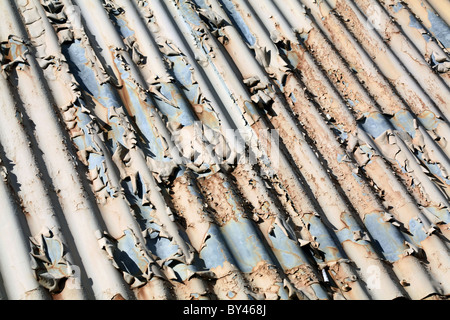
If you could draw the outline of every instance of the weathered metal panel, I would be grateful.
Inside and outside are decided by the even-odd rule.
[[[4,17],[0,23],[1,92],[0,111],[0,198],[3,208],[0,238],[0,299],[214,299],[233,300],[260,299],[446,299],[450,294],[450,154],[449,97],[450,70],[448,1],[306,0],[98,0],[6,0],[0,4]]]

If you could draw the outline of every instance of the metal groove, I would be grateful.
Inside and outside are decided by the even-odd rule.
[[[0,24],[1,91],[0,108],[0,201],[5,210],[0,216],[0,299],[158,299],[200,300],[295,299],[447,299],[450,293],[450,244],[449,78],[448,1],[304,0],[132,0],[4,0],[0,5],[4,16]]]

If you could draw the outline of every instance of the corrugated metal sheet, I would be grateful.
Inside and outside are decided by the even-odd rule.
[[[449,219],[450,179],[449,175],[450,51],[450,2],[446,0],[161,0],[1,0],[0,154],[2,179],[0,185],[0,299],[344,299],[447,298],[450,292]]]

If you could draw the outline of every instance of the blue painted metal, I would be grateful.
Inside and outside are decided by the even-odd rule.
[[[443,208],[431,206],[429,206],[425,208],[430,211],[432,215],[434,215],[439,220],[446,224],[449,223],[450,223],[450,213],[449,208],[443,207]]]
[[[261,259],[271,261],[264,253],[264,248],[260,248],[261,244],[259,243],[258,234],[252,235],[253,226],[247,223],[239,214],[237,219],[238,223],[231,221],[226,224],[223,228],[227,239],[233,239],[233,243],[229,245],[238,263],[240,269],[247,273],[251,271],[250,266],[254,266]],[[307,260],[297,243],[286,237],[276,226],[273,230],[277,237],[269,236],[271,246],[275,253],[276,257],[284,270],[303,265],[308,264]],[[197,27],[201,27],[201,21],[195,17],[194,12],[184,3],[179,7],[183,12],[190,11],[187,15],[183,14],[183,18],[188,17],[189,24],[194,23]],[[249,101],[244,101],[244,108],[245,112],[255,117],[259,117],[259,112],[255,105]],[[318,286],[316,293],[319,298],[326,298],[326,293]],[[197,38],[197,41],[201,41],[202,34],[191,29],[193,34],[197,34],[200,39]],[[230,204],[232,204],[235,210],[237,209],[236,204],[234,199],[229,198]],[[204,9],[208,9],[205,3],[201,2],[196,3],[202,5]],[[250,235],[245,239],[240,239],[243,234]],[[214,66],[214,61],[210,60],[210,63]],[[244,250],[245,247],[253,249],[250,250]],[[249,257],[254,257],[255,262]],[[257,254],[253,253],[256,249]],[[240,246],[244,246],[239,250]],[[244,260],[246,264],[242,264]]]
[[[149,271],[150,265],[153,261],[142,252],[139,247],[136,238],[133,234],[131,230],[127,229],[128,230],[124,230],[124,236],[118,239],[115,245],[115,249],[113,252],[113,257],[120,269],[137,278],[144,282],[149,277],[148,273]]]
[[[129,71],[125,69],[127,62],[122,59],[119,59],[117,55],[114,60],[114,61],[121,77],[121,80],[124,87],[121,92],[127,96],[121,99],[124,100],[129,100],[124,105],[129,115],[134,118],[134,122],[145,140],[142,144],[142,148],[147,149],[149,154],[155,161],[168,162],[172,160],[167,154],[166,150],[167,146],[156,127],[153,118],[158,116],[155,113],[156,109],[150,97],[142,90],[138,86],[131,76]]]
[[[226,191],[224,197],[233,210],[234,216],[223,224],[220,228],[224,236],[225,241],[233,256],[240,270],[243,272],[251,273],[255,267],[259,263],[263,262],[275,268],[275,264],[273,258],[270,254],[251,220],[246,218],[246,214],[243,210],[236,194],[228,181],[223,181],[222,184]],[[278,294],[281,299],[288,299],[289,295],[280,282]]]
[[[364,224],[375,242],[374,246],[378,246],[381,252],[386,259],[391,262],[394,262],[403,257],[404,252],[407,248],[404,243],[407,239],[401,231],[391,223],[383,220],[383,216],[379,211],[364,215]]]
[[[184,126],[192,125],[196,119],[188,102],[184,100],[178,88],[175,84],[161,83],[161,93],[172,101],[183,102],[178,104],[179,111],[175,113],[173,106],[168,106],[162,101],[157,101],[158,107],[163,106],[160,110],[167,119],[168,122],[174,122],[179,123]],[[248,259],[248,253],[259,261],[262,258],[255,254],[255,250],[260,252],[260,254],[265,254],[259,238],[253,231],[254,242],[244,242],[240,245],[230,246],[236,250],[231,250],[233,257],[239,261],[236,257],[240,257]],[[222,231],[228,245],[241,241],[233,237],[233,230],[244,227],[246,231],[253,230],[253,227],[250,227],[250,223],[247,219],[243,219],[239,223],[231,224],[235,227],[225,227]],[[220,247],[220,238],[212,237],[219,234],[215,226],[211,226],[211,236],[206,243],[206,250],[219,246],[219,250],[213,250],[224,255],[218,259],[225,257],[228,261],[233,262],[227,251],[222,245]],[[184,61],[172,58],[175,66],[175,74],[177,81],[186,82],[186,76],[189,80],[190,75],[187,71],[188,66],[186,66]],[[238,203],[234,195],[228,198],[230,204],[232,204],[236,214],[242,214],[237,210]],[[216,263],[210,261],[204,254],[200,253],[201,257],[207,260],[204,262],[213,267],[217,267]],[[240,269],[245,272],[251,272],[251,267],[250,270],[246,269]],[[245,255],[239,253],[247,248]],[[237,234],[242,235],[246,235],[239,230]],[[212,256],[212,261],[216,260],[216,257]],[[188,93],[188,95],[195,99],[192,95]],[[180,120],[180,114],[184,116]],[[212,125],[217,127],[218,123]],[[238,261],[237,265],[241,266]]]
[[[201,49],[203,54],[202,58],[205,59],[219,77],[222,78],[224,86],[223,85],[224,90],[228,91],[230,96],[234,96],[231,90],[226,84],[227,83],[221,71],[216,65],[210,54],[211,50],[207,42],[204,38],[208,33],[204,33],[205,27],[202,20],[192,6],[196,5],[185,1],[181,1],[176,4],[177,9],[181,12],[185,25],[190,32],[197,47]],[[255,121],[260,118],[259,109],[250,101],[244,101],[242,108],[236,108],[236,110],[242,114],[245,112]]]
[[[311,222],[309,230],[312,236],[320,240],[318,241],[320,250],[325,254],[319,259],[325,259],[320,261],[333,262],[345,259],[341,245],[334,241],[331,235],[323,224],[322,221],[313,215],[306,215],[307,219]],[[292,243],[286,242],[289,239],[284,239],[285,241],[272,241],[273,250],[277,253],[279,253],[288,248],[292,258],[299,252],[291,250],[293,249],[288,247]],[[259,117],[259,110],[256,109],[252,103],[245,101],[243,109],[254,118],[257,113]],[[277,257],[280,262],[285,269],[292,262],[286,255],[278,254]],[[291,59],[295,59],[291,63],[297,67],[298,57],[287,50],[285,53]],[[238,27],[242,36],[245,29],[242,25]],[[365,248],[369,251],[373,251],[373,249],[368,243]],[[300,260],[295,261],[300,265],[305,261]],[[345,237],[345,240],[353,240],[353,237]],[[227,3],[229,4],[228,12],[230,13],[231,3]],[[351,221],[354,225],[356,229],[356,222]],[[283,86],[280,85],[280,88],[283,92]],[[342,236],[342,232],[337,234]],[[185,15],[183,10],[183,12],[183,18]],[[276,84],[280,84],[279,80]],[[269,239],[273,240],[270,236]],[[212,60],[211,63],[215,63]]]
[[[275,223],[272,231],[269,235],[269,244],[277,259],[282,266],[285,272],[290,269],[294,269],[303,266],[310,266],[308,259],[304,251],[298,246],[298,242],[286,235],[284,231]],[[328,295],[319,283],[314,283],[311,285],[314,292],[319,299],[328,299]],[[300,270],[297,272],[301,272]]]
[[[395,258],[394,261],[398,259],[405,248],[403,244],[403,240],[397,229],[390,224],[384,224],[378,229],[376,225],[370,224],[370,228],[378,234],[389,234],[389,232],[393,232],[397,234],[396,241],[394,245],[396,249],[396,255],[391,254],[392,248],[386,247],[391,245],[385,242],[380,242],[386,246],[382,251],[388,253],[389,258]],[[341,243],[345,241],[354,241],[353,232],[363,232],[356,221],[350,214],[344,214],[343,216],[348,227],[336,232],[338,238]],[[288,54],[288,51],[284,51],[293,66],[298,66],[298,58],[296,54]],[[373,247],[367,242],[362,240],[357,243],[364,245],[368,251],[375,252]],[[348,136],[342,127],[336,127],[336,131],[342,132],[341,137],[344,141],[347,140]],[[360,185],[363,183],[360,177],[353,173],[353,175]],[[371,125],[372,130],[379,130],[379,124]],[[355,106],[359,101],[348,101],[351,105]],[[244,29],[240,24],[238,27],[242,35]],[[387,121],[380,115],[382,122],[384,123]],[[228,9],[230,13],[231,4],[228,3],[229,7]],[[377,136],[383,132],[375,132]],[[250,113],[254,111],[251,108]],[[384,231],[383,227],[388,229]],[[334,244],[330,247],[336,247]],[[283,91],[283,87],[279,89]],[[371,119],[369,118],[369,124]],[[325,240],[329,242],[329,239]],[[365,124],[367,125],[367,120]]]
[[[402,238],[391,224],[387,223],[379,224],[374,222],[371,215],[375,215],[378,219],[383,216],[379,213],[374,212],[364,216],[364,221],[365,223],[368,216],[369,218],[363,229],[355,218],[351,213],[346,212],[341,214],[341,221],[347,226],[344,228],[335,232],[340,242],[350,241],[358,244],[364,247],[366,251],[376,255],[380,253],[376,249],[375,245],[371,244],[370,239],[364,237],[368,234],[367,231],[374,237],[379,235],[386,237],[392,232],[396,235],[391,238],[395,243],[388,243],[376,238],[383,252],[388,254],[385,258],[395,258],[394,262],[399,258],[404,248]],[[395,254],[392,254],[393,246]],[[382,247],[383,244],[387,246]]]
[[[395,128],[400,131],[405,132],[407,132],[413,139],[416,135],[414,121],[414,119],[411,113],[405,110],[396,113],[390,120],[390,121]]]
[[[420,242],[426,239],[427,235],[424,230],[424,226],[423,223],[420,222],[415,219],[410,219],[408,225],[409,229],[413,236],[413,240],[415,240],[415,244],[420,244]]]
[[[111,131],[107,145],[110,149],[112,155],[121,147],[130,147],[129,142],[124,140],[126,133],[123,125],[129,124],[124,114],[119,116],[116,110],[122,107],[123,104],[112,86],[108,83],[99,83],[92,69],[86,65],[88,61],[85,56],[85,49],[78,41],[66,47],[65,53],[70,59],[70,65],[75,77],[82,83],[82,88],[86,93],[90,94],[93,99],[103,107],[107,109],[110,129]],[[136,211],[137,220],[141,226],[142,230],[150,230],[153,232],[148,232],[146,247],[151,252],[161,259],[167,259],[169,264],[171,263],[175,254],[180,247],[170,239],[161,236],[162,228],[155,220],[155,209],[148,202],[145,198],[146,190],[146,185],[142,178],[137,176],[135,181],[133,176],[130,181],[125,180],[121,182],[126,191],[125,193],[128,201]],[[181,263],[177,263],[173,270],[178,270],[182,280],[186,280],[188,275],[186,271],[197,272],[196,265],[189,265],[186,270]],[[132,96],[136,94],[131,92],[132,87],[128,81],[128,73],[124,73],[127,92]],[[141,104],[133,104],[133,102],[140,102],[137,97],[134,101],[130,99],[133,109],[138,109]],[[140,141],[136,140],[133,144],[141,145]],[[156,151],[151,154],[163,156]],[[150,146],[156,146],[157,145],[150,143],[158,139],[149,142]],[[141,148],[144,152],[147,148]]]
[[[443,122],[442,120],[437,118],[435,114],[434,114],[430,111],[426,111],[421,114],[417,117],[419,118],[421,123],[427,130],[432,131],[432,130],[437,128],[439,124]]]
[[[71,266],[65,258],[66,253],[63,246],[62,242],[58,239],[50,232],[46,235],[42,234],[37,238],[31,238],[31,255],[34,259],[32,265],[37,279],[41,284],[52,292],[61,290],[61,279],[68,279],[72,274]]]
[[[319,216],[312,214],[305,214],[302,218],[307,226],[308,226],[308,230],[315,242],[319,245],[318,249],[323,253],[323,257],[314,256],[318,263],[325,262],[327,263],[336,262],[343,259],[348,259],[337,238],[335,234],[330,229],[326,227],[324,223]]]
[[[254,36],[249,29],[240,15],[235,8],[234,4],[229,0],[220,0],[220,2],[223,6],[223,8],[229,17],[232,22],[234,26],[238,28],[244,39],[250,46],[256,45],[256,40]],[[194,1],[202,7],[205,8],[204,1],[198,1]]]
[[[412,138],[416,138],[416,127],[414,123],[414,119],[411,113],[405,110],[396,113],[390,120],[393,126],[399,131],[408,133]],[[414,152],[415,156],[422,161],[422,162],[430,172],[432,174],[443,183],[450,186],[450,180],[444,173],[439,165],[426,160],[423,153],[417,149]],[[435,119],[432,116],[431,119]],[[431,116],[431,114],[428,115]]]
[[[115,196],[117,192],[116,187],[111,185],[106,174],[106,159],[104,154],[100,147],[94,140],[93,134],[97,134],[95,131],[99,129],[86,111],[84,101],[80,98],[75,101],[73,105],[76,109],[75,117],[76,125],[83,133],[83,135],[78,135],[72,139],[78,149],[86,152],[86,161],[89,170],[95,170],[100,178],[108,193],[111,197]]]
[[[430,30],[437,39],[442,43],[445,48],[449,48],[450,46],[450,27],[436,14],[430,10],[426,10],[428,11],[428,18],[431,24]]]

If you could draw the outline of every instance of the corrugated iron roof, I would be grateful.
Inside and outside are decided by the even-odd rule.
[[[0,79],[0,204],[0,299],[217,299],[221,300],[272,299],[405,299],[448,298],[450,291],[449,220],[450,179],[449,175],[450,49],[450,1],[435,0],[319,0],[6,0],[1,2],[0,40],[2,75]]]

